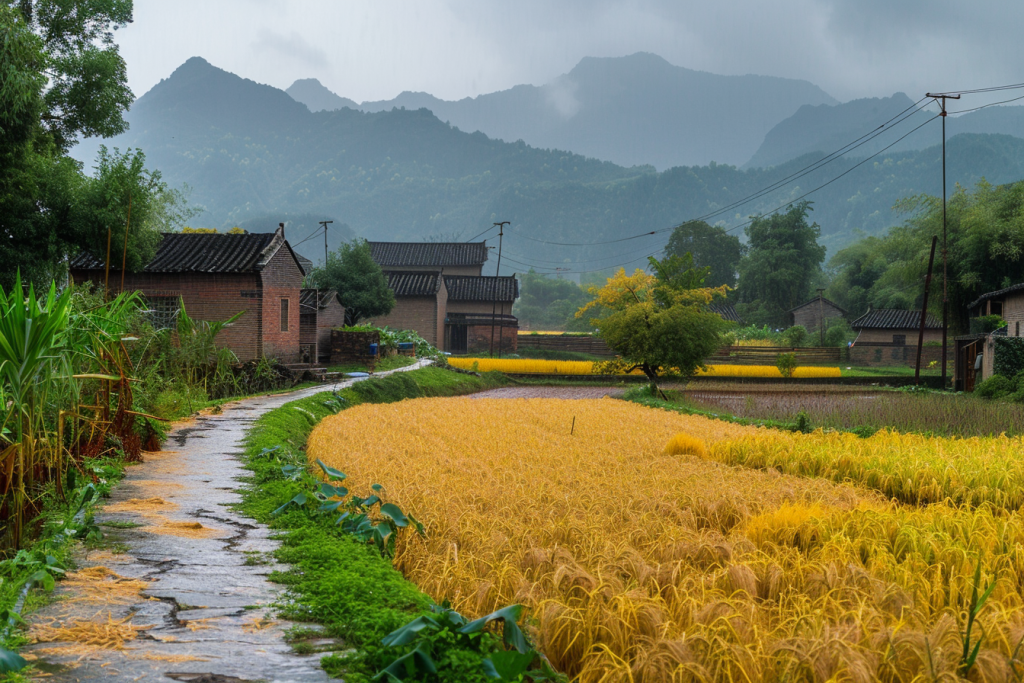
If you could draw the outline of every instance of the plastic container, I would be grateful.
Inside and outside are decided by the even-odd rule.
[[[371,343],[369,346],[369,354],[372,356],[377,356],[378,352],[379,344],[377,343]]]

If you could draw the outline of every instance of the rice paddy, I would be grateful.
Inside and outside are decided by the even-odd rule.
[[[1014,680],[1024,668],[1024,520],[1017,511],[1024,499],[1020,438],[950,439],[883,432],[867,440],[837,433],[789,434],[656,410],[613,400],[416,399],[394,404],[356,406],[323,421],[310,437],[308,454],[346,472],[350,488],[384,484],[385,498],[416,514],[428,527],[425,540],[410,534],[399,542],[395,565],[437,601],[448,599],[461,613],[474,618],[511,603],[525,604],[532,635],[556,668],[585,683],[721,680],[730,681],[819,681]],[[965,631],[973,590],[993,589],[971,633]],[[964,655],[978,645],[974,662]]]
[[[605,369],[596,370],[594,361],[569,361],[551,360],[453,357],[448,359],[449,364],[457,368],[482,372],[496,371],[514,374],[576,375],[582,376],[607,373]],[[777,367],[764,365],[743,365],[709,364],[706,368],[698,371],[696,377],[726,377],[782,379],[783,375]],[[805,366],[796,368],[793,373],[792,378],[838,378],[842,374],[838,367]],[[638,370],[634,370],[631,374],[643,374]]]

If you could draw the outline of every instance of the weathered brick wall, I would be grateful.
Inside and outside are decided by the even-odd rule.
[[[488,353],[491,349],[491,336],[492,326],[488,325],[472,325],[467,329],[468,343],[468,350],[469,354]],[[518,327],[508,325],[504,326],[496,325],[494,329],[494,351],[497,355],[500,350],[502,354],[513,353],[518,349]]]
[[[260,274],[263,292],[263,351],[265,355],[277,358],[286,364],[300,362],[300,310],[299,302],[303,277],[303,273],[287,248],[282,247],[270,260]],[[281,301],[288,300],[288,319],[287,330],[282,330]]]
[[[822,317],[827,319],[844,317],[842,311],[826,302],[820,302],[815,301],[792,312],[793,324],[802,326],[809,331],[819,332]]]
[[[436,316],[435,347],[443,351],[446,341],[445,328],[448,303],[449,304],[447,288],[442,277],[437,295]]]
[[[916,345],[918,339],[919,329],[865,329],[860,331],[856,340],[858,342],[876,342],[889,344],[893,343],[893,339],[894,335],[903,335],[908,345]],[[942,333],[941,329],[926,329],[924,336],[925,343],[932,342],[941,342],[942,337]]]
[[[258,275],[253,274],[165,273],[126,273],[125,278],[125,290],[140,290],[144,295],[182,297],[187,312],[193,319],[213,322],[225,320],[241,311],[246,311],[240,319],[220,333],[215,340],[218,346],[230,348],[242,362],[261,356],[261,304]],[[76,284],[92,281],[102,287],[104,272],[100,270],[90,271],[72,271],[72,278]],[[116,294],[120,287],[121,275],[112,271],[110,276],[111,292]]]
[[[330,353],[330,360],[331,364],[364,363],[372,366],[376,360],[376,356],[371,356],[369,348],[371,344],[379,344],[380,336],[378,332],[347,332],[339,330],[332,330],[330,334],[331,340],[329,345]]]
[[[332,298],[329,303],[318,311],[317,326],[317,340],[320,355],[325,356],[330,353],[331,343],[331,333],[332,329],[344,326],[345,310],[343,306],[338,302],[336,298]]]
[[[849,351],[849,361],[850,365],[871,366],[914,366],[916,360],[917,344],[901,346],[879,346],[855,344]],[[922,367],[927,367],[931,361],[942,362],[941,346],[923,346],[922,351]],[[948,362],[952,362],[954,355],[953,345],[950,341],[947,354]]]
[[[508,302],[498,302],[496,306],[490,301],[464,301],[448,299],[446,308],[448,313],[470,313],[491,315],[493,306],[494,313],[498,315],[512,315],[512,303]]]
[[[387,326],[396,329],[414,330],[431,344],[437,346],[438,334],[438,309],[436,296],[430,297],[396,297],[396,304],[389,315],[376,318],[369,322],[379,327]]]
[[[1024,336],[1024,292],[1016,292],[1007,295],[1003,307],[1003,318],[1008,324],[1007,334],[1010,336]]]

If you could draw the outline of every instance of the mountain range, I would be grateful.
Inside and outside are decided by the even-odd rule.
[[[563,269],[569,272],[605,270],[618,265],[642,265],[645,256],[663,247],[672,225],[701,216],[740,232],[749,214],[769,211],[805,197],[814,202],[812,218],[822,226],[823,242],[832,252],[861,234],[878,234],[900,220],[890,209],[902,196],[941,192],[937,120],[905,139],[925,149],[886,152],[874,158],[842,156],[819,168],[807,168],[823,156],[815,152],[765,167],[744,169],[717,163],[675,167],[659,172],[649,165],[627,167],[573,153],[498,140],[479,132],[466,133],[425,109],[394,108],[370,113],[347,107],[314,113],[283,91],[226,72],[194,57],[141,97],[128,113],[129,132],[103,142],[109,146],[143,148],[149,167],[159,169],[171,185],[189,184],[192,201],[207,209],[199,222],[210,227],[242,226],[258,229],[286,220],[292,244],[298,244],[322,220],[336,221],[328,233],[331,248],[353,233],[376,240],[471,239],[497,220],[510,220],[502,265],[510,271]],[[970,186],[983,176],[997,184],[1024,178],[1024,140],[1008,135],[963,133],[951,136],[948,147],[949,182]],[[323,243],[318,239],[298,245],[299,252],[314,260],[322,259]],[[75,149],[78,159],[92,160],[99,142],[90,140]],[[843,127],[822,126],[811,138],[826,140]],[[624,242],[610,241],[651,231],[663,231]],[[878,138],[892,142],[901,128]],[[795,135],[784,127],[778,134]]]

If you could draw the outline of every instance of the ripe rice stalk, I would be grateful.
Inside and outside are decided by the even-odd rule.
[[[436,600],[450,599],[457,610],[473,618],[515,601],[526,605],[536,640],[555,667],[584,683],[603,681],[803,680],[906,681],[956,678],[963,650],[961,634],[977,584],[994,587],[977,620],[984,635],[970,676],[979,680],[1008,680],[1024,627],[1024,521],[1012,505],[1019,480],[1009,460],[1021,452],[1019,442],[928,439],[887,433],[858,451],[856,443],[828,434],[795,435],[651,409],[616,401],[414,399],[395,404],[356,406],[323,421],[310,436],[308,455],[345,471],[353,484],[381,482],[389,498],[427,524],[427,538],[403,537],[396,551],[395,565]],[[708,456],[666,455],[665,445],[680,433],[705,443]],[[746,468],[717,461],[740,446],[770,463]],[[906,502],[892,499],[889,490],[912,491],[914,486],[923,491]],[[942,457],[953,473],[942,475]],[[567,428],[575,415],[575,435]]]

